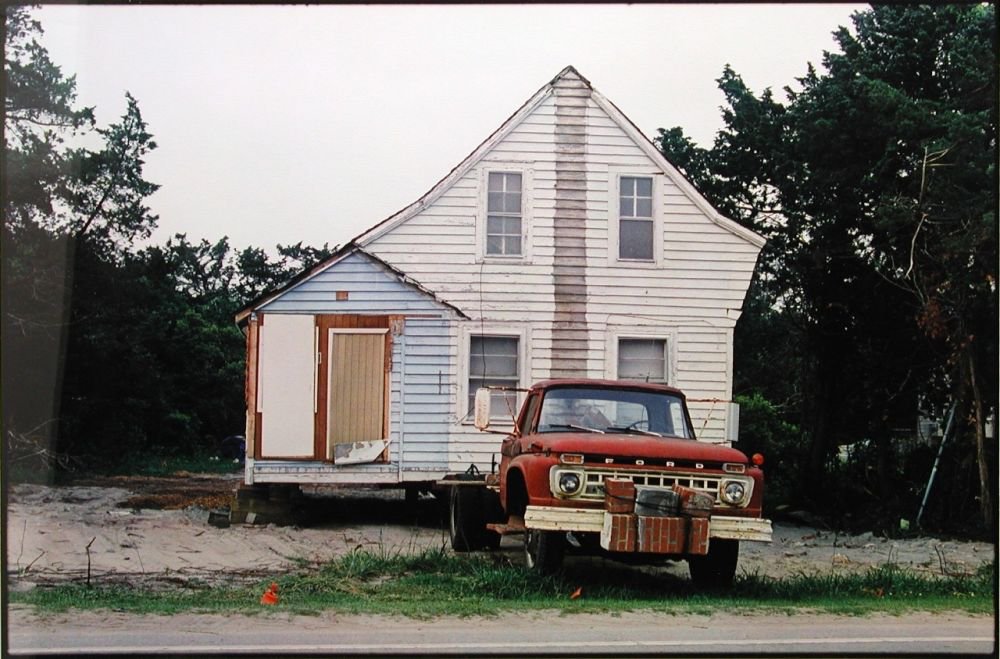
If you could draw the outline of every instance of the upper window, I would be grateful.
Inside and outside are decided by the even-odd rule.
[[[657,383],[667,383],[666,339],[645,339],[623,338],[618,341],[618,378],[628,380],[638,380]]]
[[[621,176],[619,186],[619,259],[654,261],[653,181],[651,177]]]
[[[475,335],[470,337],[468,397],[468,411],[473,410],[476,390],[481,387],[494,386],[516,388],[519,383],[519,371],[518,356],[519,338],[508,336],[491,336]],[[491,415],[496,418],[510,419],[517,415],[517,392],[513,390],[491,392]]]
[[[486,243],[486,254],[492,256],[522,256],[522,173],[500,172],[489,172],[488,180]]]

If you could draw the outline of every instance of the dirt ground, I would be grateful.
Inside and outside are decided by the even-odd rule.
[[[116,477],[80,481],[68,486],[17,485],[9,489],[6,532],[8,577],[11,589],[27,589],[39,584],[91,578],[95,582],[228,583],[271,577],[292,569],[317,565],[358,548],[389,553],[410,552],[449,545],[442,505],[428,494],[408,507],[400,490],[327,488],[306,490],[311,514],[307,526],[289,527],[236,524],[224,529],[208,525],[209,511],[227,506],[242,475],[220,476],[179,473],[167,478]],[[969,573],[995,556],[994,544],[925,538],[889,539],[868,534],[846,535],[776,521],[773,544],[743,543],[739,569],[775,577],[804,572],[857,571],[888,562],[933,574]],[[519,536],[505,538],[501,547],[515,562],[522,560]],[[680,563],[666,569],[685,575],[687,566]]]

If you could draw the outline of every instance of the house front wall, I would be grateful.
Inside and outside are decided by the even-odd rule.
[[[469,336],[477,334],[518,337],[520,384],[552,377],[616,377],[618,338],[645,337],[664,339],[668,348],[668,382],[689,394],[695,429],[703,441],[724,442],[732,378],[732,336],[760,247],[710,218],[684,189],[684,183],[669,175],[608,113],[586,83],[572,73],[557,80],[542,102],[443,192],[419,212],[364,244],[365,249],[402,271],[471,318],[457,324],[452,377],[450,463],[454,470],[475,461],[481,469],[496,449],[496,437],[479,433],[468,423]],[[523,250],[520,256],[495,257],[484,254],[486,187],[490,172],[518,172],[523,182],[522,217]],[[653,260],[646,261],[618,259],[619,184],[623,175],[653,178]]]

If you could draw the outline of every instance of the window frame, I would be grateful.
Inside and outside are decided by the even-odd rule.
[[[530,260],[532,227],[532,204],[533,170],[525,163],[509,161],[490,163],[480,169],[476,225],[476,262],[494,262],[498,263],[509,262],[522,263]],[[521,178],[521,254],[487,254],[487,229],[489,213],[489,174],[519,174]]]
[[[523,324],[503,323],[482,323],[474,321],[464,325],[460,330],[457,397],[454,403],[455,417],[461,425],[472,426],[474,422],[472,411],[465,408],[470,394],[469,382],[471,378],[471,338],[480,336],[518,339],[517,360],[517,370],[518,380],[515,386],[520,389],[526,389],[527,376],[530,372],[528,368],[530,332]],[[491,417],[491,425],[506,428],[513,428],[515,422],[505,414]],[[523,404],[526,393],[518,391],[515,398],[516,402],[514,416],[516,418]]]
[[[639,268],[663,265],[663,231],[662,208],[663,174],[659,172],[652,172],[647,169],[619,168],[609,168],[608,205],[609,238],[608,253],[609,263],[616,266],[633,267]],[[620,211],[622,182],[622,178],[646,178],[651,180],[651,192],[652,198],[651,217],[653,240],[653,251],[651,259],[620,258],[620,253],[622,217]],[[625,220],[634,220],[634,217],[626,217]],[[639,219],[635,221],[646,221]]]
[[[665,380],[662,384],[676,387],[677,377],[676,367],[677,363],[677,334],[675,330],[658,327],[644,328],[640,326],[615,329],[609,327],[607,335],[605,375],[608,379],[615,380],[620,379],[618,371],[619,361],[619,348],[621,340],[664,340]]]

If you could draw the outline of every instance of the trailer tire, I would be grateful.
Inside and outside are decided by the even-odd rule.
[[[451,490],[449,510],[449,535],[452,549],[458,552],[463,552],[479,550],[487,546],[487,537],[486,520],[483,497],[484,489],[476,486],[453,486]]]
[[[702,556],[692,556],[688,558],[690,575],[695,586],[709,588],[727,588],[732,585],[736,570],[739,552],[739,541],[728,539],[715,539],[710,541],[709,552]]]

